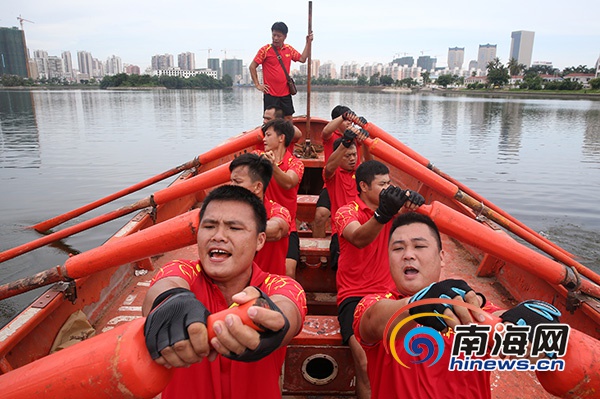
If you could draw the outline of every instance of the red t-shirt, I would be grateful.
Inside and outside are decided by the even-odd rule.
[[[269,86],[269,95],[276,97],[282,97],[290,95],[287,79],[271,43],[260,48],[253,60],[259,65],[262,64],[263,78],[264,83]],[[301,57],[300,53],[288,44],[284,44],[282,48],[278,50],[284,64],[289,75],[291,65],[291,61],[299,61]]]
[[[490,378],[490,372],[484,371],[450,371],[448,368],[454,334],[453,330],[442,335],[445,347],[442,356],[436,364],[431,365],[430,361],[419,363],[413,363],[424,358],[427,354],[427,350],[420,356],[410,356],[404,348],[402,339],[396,339],[396,351],[403,363],[411,368],[402,367],[391,355],[387,353],[381,340],[373,344],[364,344],[361,340],[359,328],[360,321],[366,310],[382,299],[397,299],[401,298],[397,293],[389,292],[385,294],[372,294],[365,297],[360,301],[355,310],[353,326],[355,337],[364,349],[367,357],[368,372],[371,388],[372,398],[394,398],[419,399],[423,398],[448,399],[462,398],[469,399],[491,399]],[[483,308],[489,312],[499,310],[496,306],[489,304]],[[438,346],[434,344],[434,357],[439,353]]]
[[[285,275],[286,270],[285,265],[285,261],[288,249],[289,239],[288,240],[289,233],[287,235],[276,241],[267,241],[261,250],[255,255],[254,260],[261,268],[263,270],[269,273],[276,274]],[[270,200],[265,200],[264,204],[267,214],[267,219],[269,220],[276,217],[284,220],[289,225],[289,231],[291,231],[292,225],[292,221],[290,213],[286,208]]]
[[[274,176],[270,181],[265,194],[265,200],[268,199],[278,203],[289,210],[291,216],[292,224],[290,232],[297,231],[296,227],[297,199],[297,194],[300,182],[302,179],[304,171],[304,163],[293,155],[287,150],[282,160],[278,165],[281,170],[285,172],[292,170],[298,175],[298,184],[292,188],[287,190],[282,188],[276,181]]]
[[[364,296],[372,293],[393,291],[395,286],[389,270],[388,247],[388,240],[391,227],[391,223],[387,223],[373,241],[365,247],[359,249],[344,238],[343,231],[352,221],[358,221],[361,225],[365,223],[375,214],[358,196],[354,201],[339,208],[334,219],[335,227],[339,233],[340,255],[338,261],[338,269],[336,274],[337,290],[337,301],[338,305],[346,298],[356,296]]]
[[[233,361],[220,355],[211,363],[206,359],[187,368],[176,368],[173,377],[162,394],[162,399],[180,398],[193,399],[208,398],[213,399],[262,398],[282,398],[279,386],[279,378],[285,355],[285,348],[281,348],[257,362],[243,362]],[[199,261],[178,260],[165,265],[154,278],[152,283],[166,277],[180,277],[186,280],[199,301],[212,313],[229,308],[226,300],[216,285],[203,273]],[[270,274],[263,271],[254,263],[249,285],[257,286],[268,295],[282,295],[293,301],[299,310],[303,321],[307,310],[304,290],[296,281],[286,276]]]
[[[325,179],[325,169],[323,169],[323,175],[324,181],[327,187],[331,205],[330,213],[334,216],[340,207],[349,203],[355,200],[358,195],[355,174],[355,170],[348,171],[338,167],[330,179]]]

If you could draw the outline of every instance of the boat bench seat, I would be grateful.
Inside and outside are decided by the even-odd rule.
[[[300,237],[300,261],[296,269],[296,279],[304,288],[306,292],[336,293],[335,273],[332,273],[329,267],[329,248],[330,238],[308,238]]]
[[[297,203],[298,205],[296,217],[299,221],[303,222],[312,223],[314,219],[315,215],[316,208],[316,204],[319,197],[318,195],[298,195]]]

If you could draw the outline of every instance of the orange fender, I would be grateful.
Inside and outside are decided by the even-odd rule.
[[[565,360],[565,369],[562,371],[535,371],[538,379],[546,391],[562,398],[596,398],[600,396],[600,349],[598,341],[587,335],[575,329],[571,329],[566,354],[561,358]]]
[[[34,398],[57,399],[104,398],[108,399],[123,398],[152,398],[162,391],[171,378],[172,372],[152,360],[145,344],[143,333],[144,318],[140,318],[24,366],[0,376],[0,396],[4,399],[30,399]]]

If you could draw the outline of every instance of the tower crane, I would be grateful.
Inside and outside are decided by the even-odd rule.
[[[241,49],[222,49],[221,52],[225,53],[224,54],[224,59],[227,59],[227,52],[228,50],[231,51],[241,51]]]
[[[210,58],[210,52],[213,50],[210,48],[206,48],[204,49],[200,49],[200,51],[207,51],[208,55],[208,57],[206,58]]]
[[[34,23],[33,21],[28,20],[24,18],[23,19],[21,15],[20,15],[16,18],[19,20],[21,28],[21,30],[24,30],[23,23],[23,22],[27,22]]]

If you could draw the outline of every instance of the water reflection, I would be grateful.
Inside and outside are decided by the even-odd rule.
[[[523,119],[523,103],[519,102],[505,102],[502,107],[500,123],[500,131],[498,147],[498,163],[518,163],[519,157],[519,150],[521,146],[521,135]]]
[[[0,168],[38,168],[41,162],[40,157],[40,149],[39,136],[32,94],[28,91],[8,91],[0,90]]]
[[[586,113],[585,124],[585,130],[582,149],[582,153],[585,158],[583,162],[594,163],[600,168],[600,110],[596,109],[597,110],[591,110]]]

